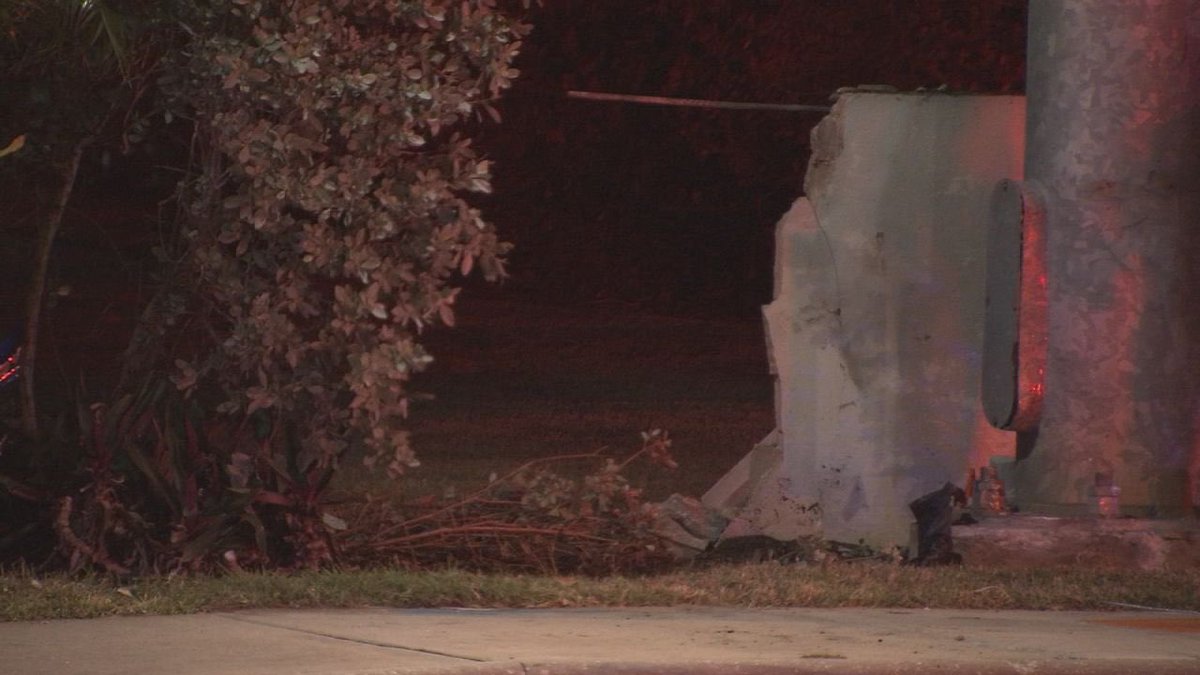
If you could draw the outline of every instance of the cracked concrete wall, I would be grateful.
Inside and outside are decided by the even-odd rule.
[[[847,92],[840,96],[831,113],[813,132],[813,153],[805,186],[808,197],[799,199],[777,227],[776,298],[764,310],[773,369],[778,377],[776,406],[781,460],[772,470],[755,478],[739,523],[739,534],[760,532],[784,539],[816,533],[830,539],[883,545],[907,545],[912,517],[907,503],[949,481],[962,485],[969,465],[980,466],[992,455],[1012,455],[1015,436],[989,427],[979,405],[988,211],[992,192],[998,180],[1022,176],[1024,100],[1019,97]]]

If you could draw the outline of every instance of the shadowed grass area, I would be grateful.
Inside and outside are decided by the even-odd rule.
[[[400,607],[496,607],[519,608],[696,605],[742,607],[864,607],[1067,610],[1114,610],[1126,605],[1200,611],[1200,570],[1149,573],[1046,570],[1021,571],[953,568],[918,568],[880,563],[844,563],[810,566],[770,564],[723,566],[653,576],[596,578],[477,574],[457,571],[411,571],[393,570],[276,574],[142,580],[123,587],[98,579],[72,581],[61,577],[38,578],[22,572],[0,576],[0,620],[34,620],[144,614],[171,614],[267,607],[305,608]]]
[[[414,381],[414,388],[433,397],[413,404],[412,442],[422,465],[397,483],[361,469],[356,461],[348,461],[336,484],[345,491],[411,498],[480,486],[494,472],[501,474],[529,460],[606,448],[613,456],[624,456],[640,447],[640,432],[657,428],[669,430],[679,470],[629,475],[650,500],[662,499],[674,492],[699,497],[774,427],[773,391],[760,319],[720,319],[655,315],[617,304],[594,304],[572,307],[541,304],[494,289],[477,289],[460,300],[457,327],[426,334],[425,343],[434,357],[433,367]]]

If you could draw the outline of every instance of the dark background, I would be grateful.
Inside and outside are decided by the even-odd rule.
[[[503,125],[483,128],[480,145],[496,160],[496,196],[483,204],[486,213],[515,246],[509,287],[559,301],[617,299],[657,311],[706,315],[751,314],[770,299],[774,224],[801,193],[810,131],[821,113],[708,110],[569,100],[564,92],[575,90],[722,100],[828,105],[830,94],[843,85],[888,84],[903,90],[947,88],[952,92],[1013,93],[1023,90],[1026,0],[548,0],[531,14],[535,28],[518,62],[523,74],[502,101]]]
[[[502,463],[605,447],[619,453],[636,448],[638,430],[670,429],[680,469],[662,480],[645,478],[648,495],[700,494],[774,426],[773,395],[758,311],[771,297],[774,225],[802,190],[810,130],[821,114],[686,109],[568,100],[568,89],[740,101],[828,105],[836,88],[863,84],[1008,94],[1022,90],[1025,0],[547,0],[529,16],[535,27],[517,63],[524,73],[500,102],[504,123],[479,122],[467,130],[495,162],[495,193],[479,204],[504,237],[515,243],[506,283],[496,287],[471,278],[459,303],[459,326],[422,336],[437,360],[413,387],[434,397],[414,406],[414,443],[426,468],[404,489],[437,491],[440,480],[484,479]],[[98,400],[111,385],[134,322],[156,284],[152,247],[172,237],[172,190],[188,145],[188,132],[179,125],[134,147],[129,155],[98,150],[88,153],[53,256],[50,299],[45,318],[38,385],[69,410],[73,401]],[[0,197],[7,206],[0,222],[0,323],[19,321],[39,208],[49,197],[31,177],[0,174]],[[16,397],[4,394],[0,414],[14,418]],[[350,475],[367,486],[375,477]]]
[[[820,113],[705,110],[570,100],[565,93],[572,89],[675,97],[826,105],[838,86],[885,83],[905,90],[946,87],[951,91],[1009,93],[1023,89],[1025,0],[546,0],[528,16],[535,27],[520,56],[521,77],[500,102],[504,123],[479,122],[470,131],[495,163],[495,193],[479,204],[504,237],[516,244],[509,267],[511,278],[497,290],[470,279],[467,297],[520,297],[566,305],[610,300],[632,309],[672,315],[752,318],[771,295],[774,223],[801,192],[810,132]],[[43,373],[70,389],[89,388],[77,374],[117,360],[134,320],[154,286],[152,247],[171,235],[172,190],[189,135],[166,133],[134,146],[130,154],[98,149],[88,154],[54,253],[50,303],[46,317]],[[37,218],[49,196],[9,171],[0,186],[7,213],[0,221],[0,323],[10,325],[20,320]]]

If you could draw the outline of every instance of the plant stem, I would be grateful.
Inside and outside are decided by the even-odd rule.
[[[40,437],[35,390],[35,371],[42,313],[50,260],[54,242],[63,220],[66,208],[72,194],[83,152],[92,141],[90,136],[75,143],[61,171],[61,185],[56,199],[45,221],[40,227],[34,267],[26,300],[25,342],[22,351],[22,366],[20,396],[23,432],[30,438],[35,439]]]

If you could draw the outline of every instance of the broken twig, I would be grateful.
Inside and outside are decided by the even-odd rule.
[[[827,113],[832,109],[828,106],[796,104],[719,101],[715,100],[653,96],[569,90],[567,94],[568,98],[597,101],[623,102],[650,105],[732,110],[751,110],[797,112],[816,112]]]

